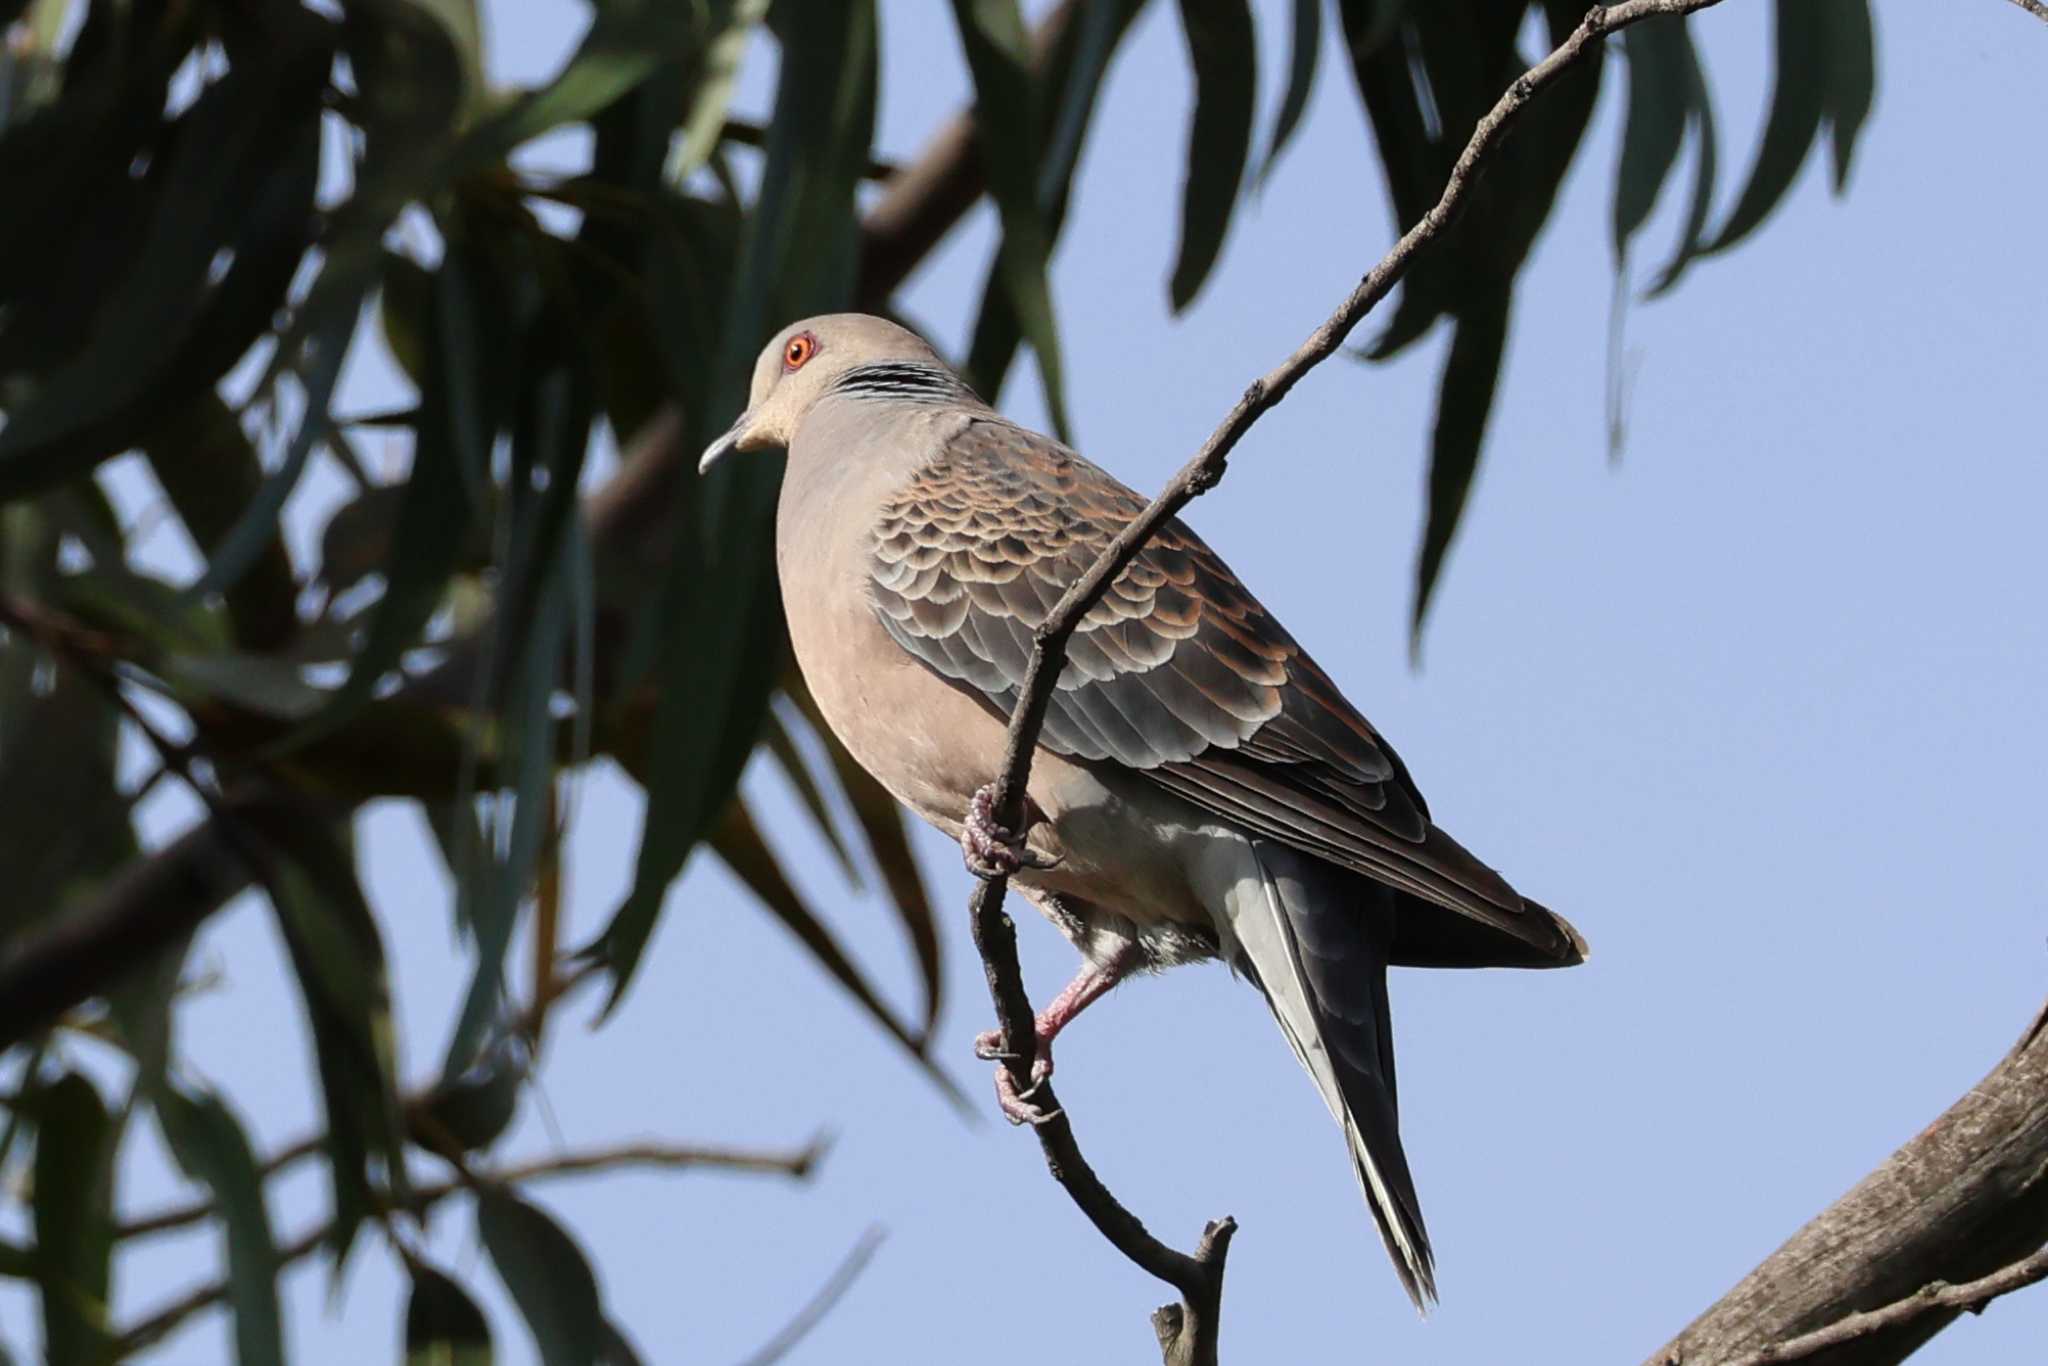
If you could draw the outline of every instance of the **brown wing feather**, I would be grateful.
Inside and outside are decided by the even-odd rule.
[[[1201,539],[1176,519],[1165,526],[1088,613],[1071,640],[1040,742],[1059,754],[1133,769],[1203,809],[1390,886],[1411,899],[1470,916],[1466,929],[1428,924],[1443,917],[1402,915],[1395,961],[1539,964],[1579,961],[1584,946],[1565,923],[1531,903],[1429,821],[1427,806],[1395,753]],[[1009,715],[1028,666],[1033,634],[1062,594],[1145,502],[1110,475],[1048,438],[993,418],[975,421],[883,507],[874,532],[871,591],[878,616],[894,638],[927,666]]]

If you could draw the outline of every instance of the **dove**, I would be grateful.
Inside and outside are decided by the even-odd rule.
[[[1387,967],[1557,967],[1582,962],[1587,945],[1570,923],[1522,895],[1439,828],[1399,756],[1220,557],[1179,519],[1165,524],[1088,612],[1071,638],[1034,756],[1022,831],[994,824],[992,789],[1040,623],[1146,500],[1062,443],[1010,421],[981,400],[921,337],[883,318],[837,313],[790,324],[762,350],[746,410],[702,455],[702,470],[736,452],[787,451],[774,529],[777,567],[795,659],[825,721],[856,760],[904,805],[960,844],[970,870],[1003,873],[1080,951],[1080,972],[1036,1017],[1038,1063],[1027,1087],[996,1068],[998,1103],[1014,1122],[1043,1121],[1031,1093],[1051,1069],[1054,1038],[1094,1001],[1131,975],[1220,958],[1260,992],[1343,1133],[1357,1179],[1404,1289],[1420,1309],[1436,1298],[1434,1257],[1399,1131]],[[981,1057],[997,1056],[993,1031],[976,1041]]]

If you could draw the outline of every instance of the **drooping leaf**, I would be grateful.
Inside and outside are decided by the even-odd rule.
[[[1694,132],[1694,173],[1692,190],[1680,243],[1669,262],[1659,272],[1644,296],[1649,300],[1673,289],[1689,264],[1698,258],[1707,235],[1718,171],[1718,140],[1711,96],[1699,58],[1687,31],[1681,26],[1674,44],[1683,60],[1680,75],[1689,118]]]
[[[406,649],[416,645],[458,563],[476,506],[491,434],[481,426],[481,394],[494,378],[481,370],[477,340],[476,302],[467,257],[459,242],[452,239],[436,278],[432,344],[429,348],[429,381],[422,393],[423,411],[404,497],[392,535],[391,555],[385,566],[385,591],[374,612],[363,647],[353,659],[348,680],[323,710],[299,731],[295,744],[332,732],[369,701],[379,681]]]
[[[1047,123],[1035,194],[1050,240],[1056,241],[1065,219],[1080,152],[1113,55],[1144,5],[1144,0],[1107,0],[1084,7],[1067,41],[1055,47],[1044,79],[1050,102],[1040,101]],[[990,263],[963,372],[978,393],[995,402],[1025,334],[1000,259]]]
[[[1313,90],[1321,48],[1323,0],[1294,0],[1288,83],[1264,159],[1255,179],[1261,186],[1270,175],[1298,126]]]
[[[1410,60],[1404,43],[1395,43],[1384,5],[1372,0],[1340,0],[1339,13],[1353,77],[1373,135],[1394,213],[1395,230],[1405,232],[1439,196],[1454,155],[1438,121],[1426,117],[1417,75],[1420,68]],[[1390,357],[1423,335],[1445,311],[1446,281],[1455,277],[1455,269],[1445,261],[1451,242],[1446,240],[1435,253],[1422,254],[1401,284],[1394,317],[1365,349],[1369,359]]]
[[[1776,0],[1774,11],[1775,55],[1772,102],[1759,147],[1747,180],[1726,220],[1700,252],[1703,257],[1723,252],[1753,232],[1785,196],[1816,140],[1828,104],[1829,6],[1862,0]]]
[[[925,1056],[926,1040],[912,1033],[881,998],[826,925],[818,919],[787,880],[742,800],[733,800],[709,838],[711,848],[890,1036],[898,1041],[957,1102],[960,1098],[948,1077]]]
[[[92,341],[74,358],[46,376],[0,431],[0,499],[72,478],[135,439],[138,416],[168,394],[188,393],[217,379],[266,326],[282,286],[277,253],[253,249],[247,263],[237,257],[217,283],[212,277],[223,252],[235,252],[245,231],[301,241],[317,169],[319,100],[331,54],[329,24],[308,18],[292,28],[296,40],[265,60],[234,65],[183,113],[168,157],[161,197],[137,256],[98,314]],[[237,274],[255,277],[260,288],[237,287]],[[297,252],[285,251],[283,276],[287,278]]]
[[[1649,215],[1677,159],[1689,115],[1689,63],[1693,60],[1682,16],[1664,16],[1639,22],[1623,30],[1622,39],[1627,58],[1628,88],[1627,117],[1616,171],[1612,218],[1612,239],[1617,263],[1626,256],[1628,241]]]
[[[310,1023],[327,1124],[324,1142],[329,1157],[335,1213],[328,1243],[338,1267],[345,1260],[360,1222],[375,1208],[366,1163],[379,1158],[387,1180],[402,1193],[404,1130],[397,1094],[389,987],[381,935],[362,893],[353,855],[337,829],[312,808],[296,806],[266,814],[259,831],[267,847],[263,871]]]
[[[486,1318],[473,1299],[456,1282],[432,1268],[416,1262],[412,1266],[412,1282],[405,1315],[405,1366],[491,1366],[494,1359],[493,1341]]]
[[[599,1361],[602,1366],[644,1366],[644,1359],[642,1355],[614,1320],[607,1320],[604,1326],[604,1341]]]
[[[68,1073],[34,1092],[37,1128],[33,1207],[46,1359],[54,1366],[99,1362],[106,1353],[110,1262],[113,1239],[111,1160],[117,1127],[92,1083],[78,1073]]]
[[[226,1239],[229,1293],[227,1302],[234,1316],[238,1366],[283,1366],[284,1354],[277,1288],[278,1254],[265,1202],[262,1176],[242,1127],[223,1101],[207,1091],[192,1095],[168,1085],[153,1095],[153,1104],[168,1147],[186,1174],[211,1189]]]
[[[659,688],[644,769],[648,798],[632,891],[589,952],[603,958],[614,980],[606,1010],[615,1010],[651,936],[663,895],[719,812],[757,738],[785,646],[767,530],[780,477],[771,464],[758,460],[725,462],[705,479],[680,481],[678,520],[701,533],[698,554],[679,536],[659,593],[641,617],[635,658],[658,658]],[[773,13],[785,49],[760,194],[727,281],[711,402],[686,407],[694,449],[742,406],[754,356],[777,304],[793,316],[845,308],[852,299],[858,257],[854,193],[871,144],[875,77],[873,5],[859,3]],[[705,362],[675,352],[671,366]]]
[[[1837,195],[1845,191],[1855,143],[1872,105],[1875,85],[1875,40],[1868,0],[1823,0],[1828,52],[1826,101],[1823,113],[1830,124],[1833,186]]]
[[[1249,155],[1255,109],[1256,55],[1254,26],[1247,0],[1180,0],[1180,10],[1196,84],[1196,102],[1189,139],[1180,236],[1169,289],[1170,302],[1176,313],[1191,303],[1214,267],[1237,202]]]
[[[235,526],[243,509],[255,498],[264,478],[261,463],[235,415],[210,389],[158,425],[144,447],[151,466],[195,544],[208,548],[224,540]],[[281,534],[273,525],[272,534],[224,595],[238,645],[260,652],[281,646],[297,628],[295,577]]]
[[[824,796],[789,730],[772,707],[764,729],[763,744],[803,804],[819,834],[826,840],[847,880],[857,889],[862,885],[861,872],[840,832]]]
[[[882,877],[889,899],[913,947],[925,993],[926,1007],[920,1029],[927,1039],[935,1027],[943,1004],[943,973],[936,917],[907,837],[902,807],[853,757],[818,713],[815,700],[792,670],[785,682],[785,692],[803,713],[828,754],[841,789],[851,807]]]
[[[583,1252],[552,1218],[507,1190],[486,1187],[477,1197],[477,1224],[481,1241],[532,1333],[543,1366],[589,1366],[599,1360],[605,1341],[605,1318],[595,1277]]]
[[[234,586],[277,540],[280,513],[304,473],[311,455],[330,425],[329,407],[356,329],[360,308],[360,293],[323,301],[321,314],[315,319],[310,306],[301,315],[309,320],[307,334],[292,345],[301,347],[297,372],[303,391],[304,413],[277,469],[270,473],[231,527],[212,548],[205,571],[188,592],[195,602]]]
[[[1411,619],[1411,654],[1419,654],[1422,629],[1448,550],[1468,498],[1493,401],[1506,339],[1511,293],[1504,285],[1468,297],[1460,310],[1440,382],[1428,488],[1428,516],[1418,557],[1415,596]]]
[[[476,943],[477,967],[443,1063],[444,1075],[457,1075],[471,1066],[490,1026],[500,1013],[503,996],[503,960],[513,934],[520,904],[531,886],[545,835],[555,761],[555,723],[551,707],[569,620],[569,582],[560,571],[548,574],[533,628],[528,632],[505,717],[505,728],[516,744],[511,818],[502,855],[461,887],[462,915]]]
[[[0,642],[0,828],[6,829],[9,914],[0,935],[22,934],[58,912],[69,898],[134,855],[136,845],[127,805],[116,785],[119,718],[102,690],[88,675],[17,632],[8,631]],[[90,484],[0,510],[0,590],[36,601],[58,600],[73,577],[58,572],[59,547],[67,535],[93,535],[86,523],[111,515]]]
[[[1066,440],[1070,431],[1064,393],[1063,371],[1048,275],[1052,235],[1044,217],[1037,190],[1040,134],[1024,26],[1015,0],[953,0],[954,15],[976,91],[976,128],[990,187],[1002,218],[1003,236],[996,265],[1024,335],[1036,353],[1049,416],[1057,433]]]
[[[715,23],[705,43],[700,75],[690,105],[664,164],[663,177],[670,185],[680,186],[689,175],[704,164],[723,133],[728,108],[750,31],[762,21],[768,10],[768,0],[735,0],[727,6],[722,25]]]

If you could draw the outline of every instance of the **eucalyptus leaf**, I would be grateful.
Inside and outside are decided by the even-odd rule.
[[[1062,364],[1048,274],[1052,235],[1043,216],[1037,188],[1037,169],[1040,163],[1036,92],[1030,71],[1028,45],[1016,0],[953,0],[955,20],[975,86],[976,129],[989,182],[1002,221],[1003,237],[995,264],[1024,335],[1037,356],[1048,412],[1056,432],[1065,440],[1069,434]]]
[[[543,1366],[589,1366],[599,1360],[606,1340],[605,1318],[595,1277],[583,1252],[550,1216],[506,1190],[486,1187],[477,1197],[477,1226],[482,1244],[532,1332]]]
[[[1247,0],[1180,0],[1180,11],[1196,82],[1196,104],[1189,137],[1180,240],[1169,288],[1170,301],[1176,313],[1191,304],[1215,266],[1236,205],[1250,151],[1255,105],[1256,61],[1255,31]]]
[[[235,1325],[236,1358],[240,1366],[284,1366],[284,1350],[277,1286],[279,1257],[265,1202],[262,1176],[242,1126],[222,1100],[207,1091],[191,1094],[170,1085],[153,1094],[153,1103],[166,1143],[183,1171],[211,1189],[227,1244],[228,1299]]]
[[[493,1341],[486,1318],[473,1299],[455,1281],[428,1266],[414,1262],[404,1324],[406,1366],[490,1366],[494,1359]]]
[[[95,1363],[103,1358],[108,1344],[108,1299],[113,1231],[111,1179],[112,1156],[119,1129],[91,1082],[78,1073],[67,1073],[34,1093],[37,1133],[33,1188],[36,1254],[47,1360],[54,1366]]]
[[[1287,86],[1263,162],[1257,174],[1260,185],[1268,178],[1298,127],[1313,90],[1322,40],[1323,0],[1294,0],[1292,11],[1292,38]]]

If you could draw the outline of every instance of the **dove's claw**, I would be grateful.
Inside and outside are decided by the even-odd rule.
[[[1049,1059],[1041,1057],[1034,1066],[1032,1084],[1021,1090],[1017,1088],[1007,1066],[998,1066],[995,1077],[998,1102],[1005,1116],[1012,1124],[1038,1126],[1049,1122],[1063,1112],[1057,1109],[1045,1109],[1030,1099],[1040,1089],[1050,1072]]]
[[[997,822],[994,815],[995,794],[993,784],[979,788],[970,802],[961,841],[964,862],[971,873],[984,879],[1012,876],[1021,869],[1042,870],[1056,866],[1061,860],[1037,853],[1026,846],[1024,836]],[[1026,831],[1041,818],[1026,798]]]

